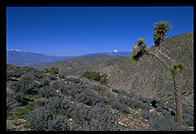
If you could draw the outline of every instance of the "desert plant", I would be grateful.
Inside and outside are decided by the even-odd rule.
[[[48,79],[53,80],[57,80],[57,79],[56,75],[52,73],[53,74],[49,74],[48,77]]]
[[[11,71],[7,71],[7,80],[11,80],[11,77],[16,77],[17,78],[21,76],[21,73],[13,70],[9,70]]]
[[[111,103],[112,108],[119,110],[121,112],[126,113],[130,113],[130,112],[129,108],[125,105],[121,103],[117,100],[113,99]]]
[[[101,84],[107,84],[108,82],[107,75],[105,72],[102,76],[100,73],[101,72],[91,71],[87,71],[89,70],[85,71],[82,75],[82,77],[86,77],[88,79],[97,81]]]
[[[91,117],[91,119],[89,123],[90,124],[90,128],[88,128],[92,131],[118,131],[120,130],[120,126],[117,124],[115,120],[112,112],[106,107],[104,103],[97,103],[90,113]]]
[[[64,116],[60,115],[56,115],[58,116],[54,119],[48,121],[48,129],[46,130],[53,131],[69,131],[70,129],[69,124],[68,126],[68,121],[66,120]]]
[[[181,90],[179,85],[180,83],[179,84],[178,79],[176,79],[177,74],[179,78],[180,77],[179,74],[180,76],[179,72],[180,74],[185,68],[186,67],[184,63],[177,63],[173,65],[173,69],[171,70],[169,70],[169,74],[172,78],[175,90],[176,107],[176,111],[177,119],[178,123],[181,124],[183,123],[183,114],[182,105]]]
[[[50,68],[49,72],[56,74],[58,74],[59,70],[59,69],[55,67],[51,67],[53,68]]]
[[[179,124],[182,124],[183,120],[182,122],[183,117],[182,112],[182,108],[181,91],[179,85],[175,79],[177,74],[180,74],[176,72],[179,72],[185,68],[185,65],[182,63],[177,63],[172,66],[174,67],[170,67],[170,65],[163,59],[158,56],[158,54],[150,52],[151,51],[146,51],[145,54],[154,56],[156,58],[169,70],[169,74],[171,75],[173,79],[173,83],[175,88],[176,107],[177,116],[177,120]],[[154,28],[154,37],[155,47],[158,46],[159,46],[160,42],[163,41],[167,31],[171,29],[171,26],[169,22],[165,21],[159,21],[161,22],[155,23]]]
[[[133,46],[133,52],[131,53],[130,60],[138,60],[147,50],[147,46],[144,39],[142,38],[138,38],[137,41],[138,42],[137,46]]]
[[[7,112],[9,112],[14,109],[18,107],[20,104],[19,102],[20,98],[19,94],[16,94],[16,92],[12,90],[7,87],[6,90],[6,100]]]
[[[159,22],[154,24],[154,40],[155,46],[159,46],[160,42],[163,41],[166,35],[166,32],[170,30],[171,28],[171,26],[169,22],[165,21],[161,21]]]
[[[47,109],[43,107],[39,107],[35,109],[28,114],[27,117],[33,126],[39,130],[47,130],[48,126],[48,121],[53,119],[53,117],[52,113],[47,110]]]
[[[48,98],[53,96],[57,96],[58,95],[56,91],[55,90],[55,89],[50,88],[52,87],[42,87],[44,88],[40,88],[38,91],[41,96]]]
[[[161,117],[161,118],[157,115],[154,115],[150,116],[150,124],[149,128],[146,129],[150,131],[152,130],[153,131],[185,131],[186,129],[187,128],[180,126],[182,125],[177,124],[174,117],[168,116]]]

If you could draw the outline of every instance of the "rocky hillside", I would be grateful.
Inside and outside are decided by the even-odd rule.
[[[95,81],[93,81],[83,78],[79,78],[74,76],[60,75],[57,73],[44,73],[35,69],[27,67],[18,67],[7,65],[7,131],[15,131],[13,130],[21,131],[135,131],[139,130],[160,131],[193,130],[193,109],[183,105],[184,122],[182,126],[178,125],[175,120],[175,105],[167,101],[167,103],[153,99],[145,98],[141,96],[134,95],[131,93],[116,89],[107,85],[102,85]]]
[[[34,67],[40,70],[45,69],[43,68],[48,68],[48,69],[52,67],[57,67],[59,70],[60,74],[64,72],[68,72],[84,66],[98,62],[103,61],[105,60],[103,59],[106,59],[110,57],[111,56],[99,55],[92,55],[94,56],[90,56],[78,57],[70,60],[62,61],[58,62],[54,64],[50,64],[42,66],[40,66]]]
[[[160,99],[165,97],[174,101],[174,97],[172,80],[170,76],[168,75],[168,71],[162,63],[154,57],[148,55],[144,55],[137,61],[131,61],[125,57],[114,57],[102,58],[99,60],[95,59],[98,57],[91,57],[91,62],[86,63],[88,64],[83,64],[83,66],[78,66],[78,63],[73,63],[78,67],[74,67],[69,69],[66,68],[61,70],[63,74],[80,76],[84,71],[88,69],[89,70],[98,71],[102,73],[106,73],[109,77],[109,86],[111,86],[123,90],[130,91],[135,94],[143,96],[143,97]],[[158,53],[159,57],[160,57],[167,61],[171,66],[173,62],[184,62],[188,68],[183,72],[183,77],[181,81],[182,91],[183,96],[186,104],[193,106],[193,33],[187,33],[185,34],[176,36],[165,39],[160,45],[160,50]],[[62,62],[60,63],[68,66],[72,61],[71,59],[68,65],[68,61]],[[155,53],[155,48],[151,47],[149,50],[150,52]],[[55,64],[50,65],[60,67],[59,63]],[[77,60],[81,61],[84,59],[79,59]]]

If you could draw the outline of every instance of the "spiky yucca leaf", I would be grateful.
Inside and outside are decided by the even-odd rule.
[[[169,22],[165,21],[161,21],[159,22],[154,24],[154,38],[155,46],[159,46],[160,42],[163,41],[164,37],[165,39],[166,33],[167,31],[171,30],[171,26]]]
[[[157,31],[159,33],[163,32],[164,33],[170,30],[171,30],[172,27],[171,26],[169,22],[165,21],[161,21],[157,23],[155,23],[154,27],[154,31]]]
[[[139,38],[137,39],[138,45],[139,46],[141,46],[145,44],[145,40],[143,38]]]
[[[132,61],[137,60],[135,58],[137,54],[134,52],[132,52],[130,58],[129,57],[130,61]]]
[[[173,66],[175,70],[180,71],[181,71],[186,68],[185,64],[183,63],[175,63]]]
[[[176,72],[173,70],[169,70],[168,73],[170,76],[175,77],[176,76]]]

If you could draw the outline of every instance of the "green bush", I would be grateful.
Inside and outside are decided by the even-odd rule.
[[[102,76],[99,72],[91,71],[87,71],[89,70],[85,71],[82,75],[82,77],[86,77],[88,79],[97,81],[101,84],[107,84],[108,83],[107,74],[104,73]]]
[[[58,68],[52,67],[49,72],[51,73],[58,74],[59,70]]]

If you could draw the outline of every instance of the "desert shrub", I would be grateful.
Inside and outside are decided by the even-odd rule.
[[[48,79],[53,80],[57,80],[57,78],[55,74],[49,74],[48,77]]]
[[[94,93],[93,92],[92,90],[87,87],[83,85],[76,85],[68,84],[64,84],[64,86],[62,90],[62,92],[63,92],[71,96],[77,100],[88,105],[94,105],[99,102],[105,101],[104,98],[99,96]]]
[[[10,89],[13,90],[14,93],[9,95],[8,99],[9,97],[11,101],[11,99],[14,99],[18,102],[20,103],[23,102],[24,97],[24,93],[21,89],[20,91],[20,85],[18,83],[20,82],[16,81],[18,82],[12,82],[10,86]]]
[[[89,117],[89,110],[88,108],[78,104],[71,102],[70,101],[70,100],[58,97],[52,97],[49,99],[49,103],[46,105],[47,109],[56,114],[59,114],[67,116],[69,118],[75,119],[74,120],[75,122],[81,125],[83,125],[84,121],[89,120],[88,115]]]
[[[64,89],[64,85],[65,85],[63,81],[51,81],[50,83],[50,87],[53,89],[57,90],[60,89]]]
[[[119,110],[121,112],[126,113],[130,113],[130,112],[129,108],[125,105],[114,99],[111,103],[112,108]]]
[[[76,83],[80,83],[81,82],[79,78],[73,77],[66,77],[66,80]]]
[[[49,71],[49,72],[54,74],[58,74],[59,70],[59,69],[55,67],[51,67]]]
[[[79,101],[88,105],[95,105],[97,103],[101,102],[105,102],[104,98],[97,95],[90,90],[87,89],[85,90],[79,94],[77,96],[76,94],[76,99]]]
[[[66,101],[67,104],[64,103],[63,101],[64,101],[62,97],[56,96],[52,97],[50,97],[46,106],[48,110],[49,109],[51,112],[58,114],[60,114],[63,108],[64,110],[65,107],[62,105],[67,105],[71,103],[67,102]]]
[[[99,79],[100,84],[107,84],[108,83],[107,74],[105,73],[102,75],[101,76],[100,81]]]
[[[104,92],[108,90],[107,89],[102,87],[101,85],[93,85],[92,88],[100,93],[106,93]]]
[[[49,86],[49,85],[51,81],[51,79],[47,78],[43,78],[45,79],[41,79],[40,82],[40,87]]]
[[[97,81],[101,84],[107,84],[108,82],[107,75],[105,74],[101,75],[99,72],[93,71],[87,71],[89,70],[85,71],[82,75],[82,77],[86,77],[88,79]]]
[[[36,77],[38,79],[42,78],[42,74],[43,75],[41,71],[39,70],[34,70],[30,72],[28,73],[30,73]]]
[[[70,129],[67,121],[64,116],[60,115],[57,115],[56,118],[53,119],[48,121],[48,130],[51,131],[69,131]]]
[[[11,77],[16,77],[17,78],[21,76],[22,74],[16,71],[12,70],[8,71],[7,72],[7,80],[11,80]]]
[[[142,118],[144,118],[148,120],[150,119],[151,115],[151,113],[150,112],[146,110],[142,110],[140,114]]]
[[[39,87],[39,85],[29,76],[24,75],[24,77],[23,75],[20,81],[12,82],[10,86],[10,88],[16,92],[18,92],[26,94],[35,94],[38,92],[34,89],[37,87]]]
[[[155,115],[153,116],[151,116],[149,121],[150,123],[150,125],[148,129],[146,130],[150,130],[165,131],[182,131],[186,130],[186,128],[182,126],[181,126],[176,122],[174,117],[170,116],[165,116],[160,118],[159,116]]]
[[[32,73],[35,71],[32,71],[27,73],[23,75],[22,74],[21,80],[25,80],[34,81],[36,78],[34,74]]]
[[[194,124],[194,114],[193,109],[188,107],[189,106],[183,105],[183,121],[184,125],[186,125],[193,126]],[[170,103],[169,102],[166,106],[169,108],[171,108],[174,112],[176,108],[176,106],[174,104]]]
[[[53,115],[48,110],[43,107],[39,107],[30,112],[27,117],[33,126],[39,130],[47,130],[48,126],[48,121],[53,119]]]
[[[86,122],[89,122],[90,118],[91,120],[90,109],[81,105],[75,104],[73,105],[71,105],[73,106],[68,108],[68,112],[70,113],[70,117],[74,119],[75,123],[76,123],[82,126],[86,125]]]
[[[25,78],[30,79],[30,78],[36,80],[34,79],[39,79],[43,77],[43,75],[41,71],[36,69],[29,69],[31,70],[27,71],[26,72],[23,76],[24,80]]]
[[[171,113],[167,108],[163,107],[157,107],[157,111],[160,112],[165,116],[171,115]]]
[[[20,90],[20,86],[19,81],[15,81],[11,83],[9,87],[10,87],[10,89],[16,92],[19,92]]]
[[[142,96],[137,96],[137,100],[147,104],[150,105],[151,103],[154,99],[149,98],[145,98]],[[158,102],[157,102],[156,106],[157,104],[157,106],[163,104]],[[128,97],[132,98],[134,97],[130,97],[130,95],[128,95]]]
[[[44,88],[40,88],[38,91],[40,95],[47,98],[51,97],[56,96],[58,95],[56,91],[53,89],[49,87],[42,87]]]
[[[97,103],[93,109],[92,110],[90,114],[91,115],[92,115],[91,119],[89,123],[90,124],[88,129],[91,131],[116,131],[120,130],[120,127],[119,126],[114,119],[114,117],[111,111],[106,107],[104,103]]]
[[[183,118],[184,122],[183,120],[184,124],[191,126],[194,126],[194,115],[193,117],[194,113],[193,109],[186,107],[188,106],[183,105]]]
[[[146,103],[143,102],[136,99],[130,98],[124,95],[120,94],[121,95],[118,95],[117,99],[119,102],[132,108],[138,108],[138,107],[142,109],[149,110],[150,110],[150,106]]]
[[[20,95],[15,93],[14,91],[8,88],[6,90],[6,104],[7,110],[8,112],[18,107],[20,104],[19,102],[21,98],[20,99]]]
[[[186,125],[193,126],[194,124],[194,114],[193,109],[188,107],[189,106],[183,105],[183,121],[184,125]],[[166,106],[174,111],[175,111],[176,107],[174,104],[170,103],[169,102]]]
[[[50,97],[48,102],[49,103],[45,104],[45,109],[46,109],[55,115],[56,115],[56,118],[56,119],[53,118],[49,121],[51,125],[51,128],[48,127],[49,130],[55,130],[53,129],[61,130],[65,128],[62,128],[63,120],[59,118],[57,118],[58,117],[66,116],[67,118],[71,118],[75,121],[74,122],[73,124],[66,125],[67,124],[65,120],[65,123],[66,130],[77,131],[83,130],[93,131],[97,131],[102,130],[100,131],[115,130],[119,130],[119,128],[118,124],[116,124],[115,120],[114,120],[112,112],[103,104],[98,103],[91,109],[83,105],[72,102],[66,98],[58,97]],[[55,121],[57,125],[58,124],[60,124],[55,126]]]
[[[116,93],[120,93],[122,92],[118,89],[114,88],[112,88],[112,92]]]
[[[68,94],[73,97],[76,98],[76,96],[77,96],[85,90],[87,88],[84,86],[75,86],[77,85],[73,86],[75,85],[69,85],[67,83],[65,88],[67,88],[67,94]]]
[[[66,83],[65,85],[64,83],[64,89],[63,87],[62,92],[68,94],[68,91],[70,95],[72,92],[72,90],[76,89],[77,90],[75,87],[78,87],[73,85],[73,84]]]
[[[42,107],[46,105],[47,103],[47,101],[43,99],[39,99],[35,101],[35,102],[37,106],[38,107]]]

